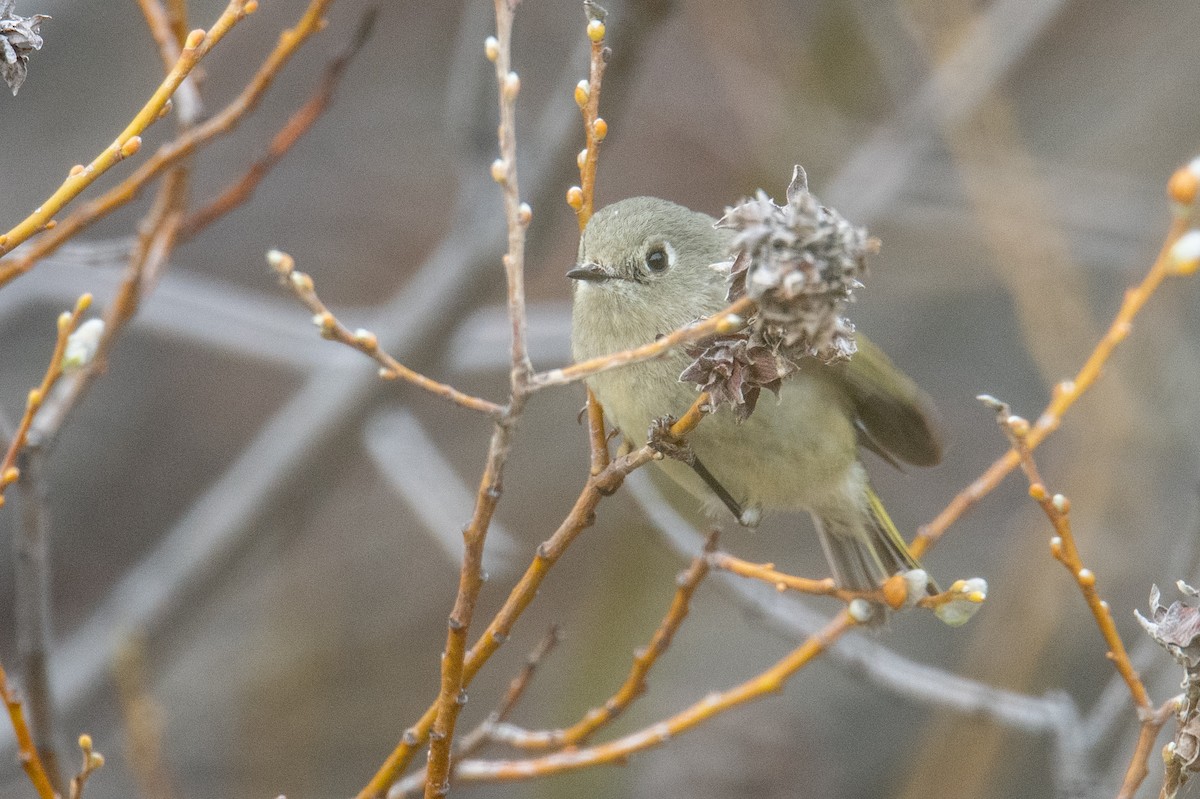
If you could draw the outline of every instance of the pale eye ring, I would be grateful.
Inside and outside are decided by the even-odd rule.
[[[662,274],[674,264],[676,256],[674,249],[668,241],[654,244],[647,250],[644,260],[647,270],[654,274]]]

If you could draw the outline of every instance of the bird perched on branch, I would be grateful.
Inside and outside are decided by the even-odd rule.
[[[572,336],[574,358],[583,360],[643,345],[671,331],[726,308],[731,298],[748,293],[760,309],[744,331],[695,348],[593,375],[587,381],[611,421],[631,444],[641,446],[657,418],[681,415],[696,400],[697,388],[708,390],[717,409],[686,438],[687,456],[660,461],[667,474],[716,513],[728,506],[743,524],[755,525],[762,510],[806,510],[812,515],[835,579],[841,587],[869,592],[897,572],[923,574],[874,492],[857,452],[862,445],[895,464],[934,465],[942,456],[927,397],[876,347],[855,331],[840,313],[877,242],[813,199],[798,169],[784,206],[775,205],[764,193],[729,211],[721,221],[659,198],[639,197],[618,202],[595,213],[582,236],[577,265],[567,273],[575,282]],[[762,387],[779,395],[758,400]]]

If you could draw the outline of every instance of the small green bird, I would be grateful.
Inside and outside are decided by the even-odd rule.
[[[716,513],[722,505],[744,508],[742,523],[755,523],[760,510],[805,510],[812,515],[836,582],[845,589],[873,590],[898,571],[920,569],[873,490],[856,451],[863,445],[890,461],[926,466],[940,462],[942,451],[925,394],[876,347],[858,333],[857,352],[849,360],[828,365],[809,357],[782,384],[777,402],[766,396],[747,419],[739,423],[730,408],[724,406],[687,436],[698,467],[669,459],[659,462],[667,474]],[[607,206],[592,217],[582,237],[577,265],[566,274],[575,281],[572,330],[573,355],[579,361],[634,347],[726,307],[727,279],[711,265],[728,260],[733,231],[715,227],[714,218],[658,198],[638,197]],[[633,445],[644,445],[650,424],[661,416],[682,414],[696,399],[696,389],[678,379],[693,359],[676,350],[665,357],[594,375],[587,380],[610,420]]]

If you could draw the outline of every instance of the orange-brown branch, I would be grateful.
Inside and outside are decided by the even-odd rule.
[[[576,723],[570,727],[558,730],[530,731],[512,727],[497,729],[492,736],[494,740],[527,749],[574,747],[583,743],[599,729],[616,718],[646,691],[647,676],[657,661],[670,645],[676,633],[688,615],[692,597],[700,583],[709,573],[709,558],[716,546],[716,532],[710,535],[703,552],[695,557],[689,567],[679,575],[677,588],[669,607],[648,645],[637,650],[627,678],[615,693],[601,705],[590,710]]]
[[[141,145],[140,135],[161,116],[175,90],[196,65],[225,35],[238,22],[257,8],[257,0],[233,0],[209,31],[197,30],[190,33],[174,66],[149,100],[111,144],[87,165],[74,167],[63,184],[32,213],[0,238],[0,257],[37,233],[52,226],[54,216],[112,166],[137,152]],[[28,270],[36,261],[28,256],[0,269],[0,286]]]
[[[181,225],[180,240],[188,240],[250,199],[261,182],[275,166],[312,127],[328,108],[347,67],[370,36],[377,13],[377,8],[364,14],[356,33],[344,51],[328,64],[321,82],[306,103],[295,111],[271,141],[265,154],[251,165],[241,177],[223,190],[211,201],[188,216]]]
[[[1056,385],[1051,400],[1025,439],[1031,452],[1059,427],[1065,414],[1097,380],[1115,348],[1128,334],[1137,315],[1166,278],[1173,274],[1170,255],[1171,247],[1187,229],[1186,218],[1177,217],[1169,229],[1159,254],[1140,284],[1127,291],[1123,302],[1110,326],[1073,379]],[[910,548],[914,556],[921,557],[950,527],[979,501],[993,491],[1021,462],[1016,449],[1011,449],[998,459],[978,478],[964,489],[932,520],[920,529]]]
[[[594,523],[596,508],[601,500],[618,489],[627,475],[655,458],[652,447],[645,446],[613,461],[598,475],[590,476],[573,507],[555,533],[538,547],[534,558],[500,609],[464,656],[462,683],[465,688],[506,639],[513,627],[537,594],[538,589],[551,569],[578,535]],[[429,736],[437,711],[436,702],[409,728],[370,781],[357,795],[357,799],[380,799],[400,776]],[[685,437],[704,416],[708,394],[699,395],[690,410],[668,432],[674,437]]]
[[[530,388],[534,390],[571,383],[609,370],[659,357],[672,349],[716,335],[731,333],[742,328],[747,317],[754,312],[755,305],[753,299],[742,297],[723,310],[704,319],[673,331],[650,343],[631,349],[600,356],[565,367],[553,369],[533,375],[530,380]]]
[[[332,0],[312,0],[295,26],[281,34],[279,41],[239,96],[218,113],[202,123],[188,129],[160,148],[127,178],[102,195],[83,204],[46,234],[30,245],[21,257],[0,265],[0,286],[32,269],[34,265],[92,224],[135,198],[150,181],[218,136],[233,130],[245,115],[254,109],[279,72],[303,42],[323,27],[323,11]],[[55,196],[63,195],[57,209],[76,196],[87,185],[74,182],[78,176],[71,176]],[[0,255],[20,242],[11,238],[7,241],[0,235]],[[215,25],[203,42],[209,42],[217,29]],[[238,5],[252,7],[254,0],[245,0]],[[46,216],[41,225],[50,219]]]
[[[535,758],[501,761],[467,760],[458,765],[455,776],[457,782],[510,781],[538,777],[606,764],[623,763],[630,755],[658,746],[724,712],[781,690],[787,681],[826,649],[855,623],[843,612],[781,660],[757,676],[727,691],[712,694],[671,717],[641,730],[612,741],[585,748],[572,748]]]
[[[70,335],[78,326],[83,314],[91,304],[92,297],[89,293],[80,297],[72,311],[61,314],[58,319],[56,341],[45,373],[39,386],[31,390],[27,397],[26,407],[4,457],[0,462],[0,507],[4,506],[4,490],[19,478],[19,472],[15,464],[18,456],[26,445],[28,434],[34,418],[51,390],[63,374],[63,358]]]
[[[438,382],[405,366],[380,347],[376,335],[363,329],[352,331],[339,321],[318,296],[311,278],[308,274],[296,270],[294,259],[286,253],[271,250],[267,259],[283,283],[311,312],[322,337],[356,349],[376,361],[380,366],[380,376],[386,379],[401,379],[461,406],[498,418],[505,411],[500,405],[462,392],[449,385]]]
[[[37,792],[39,799],[57,799],[56,794],[46,770],[38,754],[31,732],[25,719],[23,706],[16,694],[8,685],[7,675],[0,664],[0,691],[8,713],[17,740],[20,763]]]

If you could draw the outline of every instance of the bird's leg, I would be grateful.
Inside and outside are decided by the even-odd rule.
[[[656,420],[652,423],[648,432],[648,442],[656,452],[689,465],[732,513],[739,524],[748,527],[756,527],[761,518],[761,509],[755,506],[744,509],[701,462],[684,439],[671,435],[670,430],[675,420],[668,416]]]

